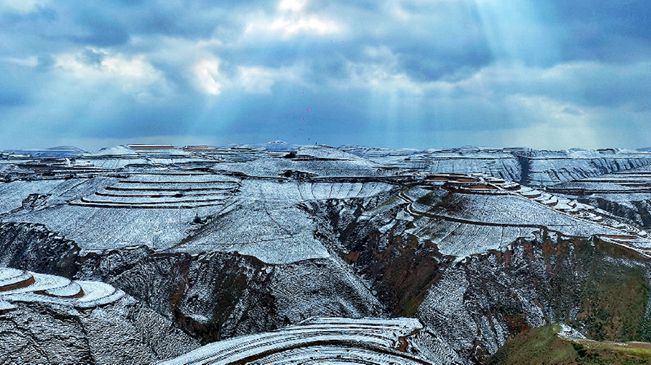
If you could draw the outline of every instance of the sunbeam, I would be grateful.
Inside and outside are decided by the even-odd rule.
[[[509,0],[364,1],[266,0],[251,2],[164,2],[152,0],[113,3],[101,7],[89,2],[24,1],[0,1],[0,142],[12,146],[73,138],[94,147],[102,141],[174,138],[240,142],[289,139],[295,142],[343,144],[365,143],[412,147],[523,144],[563,149],[572,140],[558,135],[579,135],[582,147],[606,146],[612,140],[629,147],[651,144],[651,135],[637,132],[638,125],[651,116],[650,35],[645,17],[651,6],[641,0],[614,2]]]
[[[480,17],[481,27],[497,63],[515,64],[519,63],[536,66],[553,64],[560,60],[559,48],[555,36],[555,30],[546,26],[552,19],[544,19],[551,15],[543,3],[527,0],[512,0],[508,1],[488,0],[474,0],[474,4]]]

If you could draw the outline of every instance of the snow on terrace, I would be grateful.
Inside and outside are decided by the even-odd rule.
[[[71,204],[80,206],[106,208],[123,208],[178,209],[196,208],[210,206],[223,206],[238,188],[239,184],[237,180],[219,175],[208,175],[198,174],[176,175],[148,173],[150,174],[133,175],[126,179],[120,179],[114,184],[107,186],[91,195],[71,202]]]
[[[319,159],[328,159],[339,160],[358,161],[364,163],[370,164],[369,161],[354,154],[344,151],[344,150],[328,146],[313,146],[307,145],[299,147],[296,154],[300,157],[301,156],[311,157]]]
[[[554,229],[561,229],[565,227],[576,227],[579,223],[570,216],[558,213],[543,204],[537,204],[525,198],[515,195],[489,195],[467,194],[451,194],[447,200],[430,208],[439,215],[448,217],[488,223],[496,225],[513,226],[544,226]],[[599,231],[602,227],[589,223],[589,231]]]
[[[15,181],[10,183],[0,184],[0,214],[9,212],[13,213],[4,217],[2,221],[24,221],[25,215],[29,215],[32,208],[41,209],[47,208],[49,209],[56,206],[67,205],[68,201],[86,193],[98,189],[114,180],[107,178],[85,178],[83,179],[47,180],[25,181]],[[32,207],[30,201],[30,196],[34,197],[38,195],[41,196],[43,205],[36,207]]]
[[[191,209],[132,209],[88,207],[68,205],[63,205],[44,210],[34,211],[10,218],[16,221],[24,221],[45,224],[50,230],[59,232],[69,239],[74,240],[83,250],[100,250],[133,245],[145,245],[157,249],[165,249],[187,237],[187,232],[193,228],[192,221],[196,215],[204,217],[222,211],[222,207],[215,206]]]
[[[115,146],[113,147],[105,148],[93,153],[86,153],[79,158],[79,161],[91,164],[98,167],[109,169],[117,169],[125,167],[129,165],[143,165],[148,163],[147,160],[139,155],[133,150],[126,146]]]
[[[121,291],[108,284],[94,281],[78,281],[78,283],[82,288],[84,295],[76,300],[75,305],[80,308],[91,308],[112,303],[124,296],[124,292]]]
[[[90,250],[112,248],[127,245],[143,244],[155,248],[166,248],[184,239],[192,228],[193,219],[198,215],[203,217],[218,213],[231,204],[228,200],[236,187],[234,178],[212,175],[208,178],[202,175],[189,177],[176,174],[162,176],[142,174],[129,177],[136,183],[120,183],[118,179],[97,178],[93,179],[61,182],[48,192],[54,195],[48,200],[57,200],[62,204],[48,205],[47,209],[19,211],[5,218],[4,220],[41,223],[75,241],[84,249]],[[15,187],[21,187],[26,195],[30,188],[39,191],[31,186],[24,187],[18,183]],[[125,190],[108,189],[111,187],[125,187]],[[199,182],[190,184],[192,178]],[[141,184],[143,180],[153,182]],[[179,180],[182,186],[173,182]],[[197,190],[186,191],[188,187]],[[151,181],[158,179],[164,182]],[[69,205],[66,200],[73,202]]]
[[[277,177],[288,171],[298,171],[318,176],[379,176],[382,166],[363,158],[332,147],[322,146],[302,146],[293,151],[269,152],[257,150],[245,160],[231,157],[235,151],[230,151],[225,155],[212,155],[213,158],[219,158],[219,162],[212,168],[218,170],[242,173],[252,177]]]
[[[118,181],[97,191],[93,194],[73,201],[71,206],[60,208],[58,214],[41,213],[39,217],[46,217],[48,226],[58,229],[88,249],[110,248],[120,243],[127,244],[144,244],[156,248],[166,248],[185,239],[195,216],[206,216],[220,213],[231,204],[238,186],[237,179],[218,175],[149,173],[145,174],[133,175],[128,179]]]
[[[31,194],[48,194],[56,190],[58,186],[64,182],[63,180],[40,180],[38,181],[15,181],[7,183],[0,183],[0,213],[4,213],[12,210],[21,207],[23,200]]]
[[[418,199],[411,197],[409,191],[401,193],[399,197],[407,203],[406,211],[415,217],[414,227],[407,231],[423,239],[429,239],[437,244],[442,253],[460,258],[494,249],[503,249],[520,237],[531,237],[543,227],[564,235],[589,237],[595,234],[615,238],[625,236],[623,230],[627,226],[606,220],[582,207],[588,206],[540,192],[535,194],[533,189],[524,187],[516,191],[481,189],[474,191],[468,187],[473,183],[456,183],[458,187],[449,187],[452,193],[439,188],[426,195],[418,194]],[[635,241],[628,239],[629,247],[644,248],[648,246],[648,241],[638,236]],[[508,186],[513,190],[517,186],[507,183],[498,183],[494,186]]]
[[[131,145],[127,146],[117,146],[103,149],[97,152],[84,154],[78,160],[99,167],[109,169],[119,169],[131,166],[161,165],[184,164],[210,162],[211,161],[189,151],[169,146],[137,145]]]
[[[318,200],[360,198],[370,197],[392,190],[394,185],[382,182],[358,182],[339,179],[333,182],[274,179],[240,179],[229,176],[182,171],[178,169],[156,170],[125,174],[126,178],[96,178],[64,181],[48,192],[55,192],[50,198],[62,204],[50,205],[47,209],[21,211],[8,216],[7,220],[41,223],[75,241],[85,250],[99,250],[123,246],[143,244],[156,249],[169,249],[192,252],[217,251],[236,252],[257,257],[265,262],[273,264],[288,263],[308,259],[329,257],[327,250],[314,236],[315,224],[310,216],[298,206],[302,202]],[[195,216],[212,217],[205,226],[193,224]],[[64,196],[73,203],[68,205]]]
[[[271,332],[239,337],[210,344],[171,360],[161,363],[166,365],[183,364],[231,364],[235,363],[278,364],[343,363],[376,364],[432,364],[418,357],[417,350],[410,347],[409,338],[423,328],[418,320],[405,318],[387,319],[320,318],[308,320],[297,325]]]
[[[281,205],[262,202],[248,204],[242,204],[209,224],[196,236],[181,246],[175,247],[175,251],[180,251],[196,253],[210,251],[240,252],[240,254],[254,256],[268,264],[284,264],[309,259],[329,257],[328,251],[319,241],[314,238],[315,224],[306,213],[291,205]]]
[[[482,173],[493,176],[515,180],[519,180],[520,176],[520,167],[516,159],[513,155],[505,153],[490,153],[482,152],[458,154],[439,152],[428,154],[427,158],[430,162],[425,170],[432,172],[463,173],[463,174],[478,173]]]
[[[124,292],[117,290],[112,286],[104,283],[89,281],[72,281],[64,277],[43,274],[9,268],[0,268],[0,311],[13,309],[19,302],[32,302],[56,304],[81,308],[92,308],[113,303],[124,296]]]
[[[235,252],[256,257],[268,264],[284,264],[302,260],[329,257],[327,249],[314,236],[317,227],[314,221],[307,212],[298,207],[300,203],[315,200],[359,198],[374,196],[391,190],[393,186],[386,183],[373,182],[361,183],[292,181],[282,182],[266,180],[243,180],[237,205],[210,223],[197,235],[174,250],[197,253],[212,250]]]
[[[2,294],[6,295],[11,294],[17,294],[50,290],[54,290],[64,288],[70,285],[71,281],[68,279],[58,276],[44,274],[34,273],[30,273],[33,279],[33,281],[27,286],[10,290],[2,293]]]
[[[0,270],[0,292],[22,287],[30,284],[34,282],[33,276],[25,271],[11,268],[4,268]]]
[[[294,204],[302,201],[336,199],[365,198],[371,197],[389,191],[394,188],[393,185],[382,182],[358,182],[336,181],[330,182],[326,181],[306,180],[276,181],[244,180],[241,187],[241,199],[248,199],[256,201],[262,201]]]
[[[215,169],[243,173],[250,176],[265,177],[276,177],[281,175],[286,171],[300,171],[320,176],[373,176],[380,175],[379,170],[381,166],[373,164],[366,160],[359,159],[355,160],[328,160],[306,159],[273,158],[266,156],[251,161],[220,163],[214,167]]]
[[[520,168],[516,156],[504,151],[485,151],[476,149],[443,151],[439,150],[390,150],[371,148],[352,147],[344,149],[357,155],[368,159],[378,164],[395,167],[402,170],[413,169],[429,172],[462,173],[466,174],[473,173],[481,173],[513,180],[519,180],[521,176]]]
[[[604,199],[617,201],[638,200],[644,200],[639,198],[644,195],[651,196],[651,173],[647,171],[648,168],[629,170],[629,171],[576,180],[566,183],[557,185],[549,189],[549,190],[557,193],[583,197],[587,196],[598,197],[603,197]],[[625,198],[626,194],[630,194],[632,199]]]
[[[547,186],[586,177],[600,175],[605,172],[612,171],[628,170],[649,164],[651,155],[646,153],[622,150],[609,152],[574,150],[543,154],[540,153],[529,156],[530,166],[529,177],[530,183],[540,186]]]
[[[85,154],[86,156],[93,157],[116,156],[133,156],[137,155],[136,151],[126,146],[123,145],[113,146],[114,147],[103,148],[98,151],[93,153],[89,153]]]
[[[208,183],[213,182],[226,183],[230,182],[235,184],[239,182],[239,179],[229,176],[212,174],[208,173],[175,171],[176,170],[147,170],[142,172],[133,174],[128,181],[135,183],[155,183]]]
[[[109,157],[97,158],[93,157],[79,160],[83,162],[91,163],[95,166],[106,169],[111,169],[115,170],[125,168],[132,165],[148,165],[149,163],[147,159],[137,156],[132,157],[128,156],[123,156],[119,157]]]

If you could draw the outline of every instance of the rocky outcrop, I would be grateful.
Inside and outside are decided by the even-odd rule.
[[[99,277],[142,300],[158,312],[173,320],[181,327],[203,341],[213,341],[222,338],[276,327],[282,324],[275,314],[275,305],[268,288],[271,270],[267,270],[262,263],[254,258],[233,254],[216,253],[193,256],[182,253],[157,253],[145,247],[138,247],[132,249],[113,250],[98,254],[90,254],[79,258],[80,276]]]

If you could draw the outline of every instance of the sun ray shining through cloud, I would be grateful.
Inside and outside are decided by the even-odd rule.
[[[576,135],[582,147],[600,147],[613,143],[627,147],[651,145],[651,135],[636,132],[651,115],[651,35],[647,20],[651,5],[641,0],[619,2],[498,0],[376,1],[259,0],[248,2],[111,1],[101,5],[78,1],[0,1],[0,144],[17,147],[50,138],[85,140],[92,146],[104,139],[113,141],[179,135],[179,141],[196,138],[241,142],[287,139],[297,143],[318,141],[331,144],[358,143],[413,147],[513,143],[562,148],[573,142],[566,135]]]
[[[341,25],[333,20],[305,11],[307,4],[307,0],[281,0],[278,5],[277,12],[270,17],[267,15],[260,15],[249,21],[245,29],[245,33],[255,37],[268,36],[271,34],[277,34],[286,39],[303,34],[311,34],[320,36],[324,36],[334,34],[341,32]]]
[[[199,61],[194,67],[194,72],[198,88],[205,93],[211,95],[219,95],[222,90],[222,84],[218,80],[220,76],[219,71],[219,60],[215,58]]]
[[[496,71],[500,73],[499,77],[512,81],[519,90],[526,90],[530,85],[526,73],[540,72],[538,68],[553,67],[562,60],[555,29],[544,25],[555,22],[545,18],[548,14],[541,4],[524,0],[503,1],[487,0],[474,0],[479,16],[482,29],[496,64]],[[570,101],[535,95],[527,96],[515,95],[508,100],[514,105],[508,105],[505,109],[509,119],[520,120],[523,113],[526,118],[537,118],[539,122],[520,130],[518,141],[524,135],[539,135],[538,145],[571,145],[573,141],[562,138],[570,135],[587,145],[598,145],[597,137],[592,130],[590,116],[584,113],[580,116],[576,114],[559,112],[559,110],[578,109]],[[572,84],[574,94],[581,95],[580,84]],[[564,131],[559,133],[554,131]]]
[[[546,26],[545,14],[542,10],[543,5],[536,2],[525,0],[500,1],[496,0],[475,0],[475,5],[480,18],[482,29],[492,53],[498,62],[513,63],[520,63],[538,65],[553,64],[559,60],[559,52],[554,29]]]

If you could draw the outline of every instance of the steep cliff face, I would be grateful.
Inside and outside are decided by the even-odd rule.
[[[331,249],[336,253],[361,276],[365,278],[375,294],[385,306],[390,314],[406,316],[413,315],[429,287],[437,278],[443,263],[451,261],[439,253],[437,246],[428,241],[422,242],[415,236],[404,232],[411,222],[394,218],[402,213],[402,206],[382,206],[383,201],[377,201],[363,209],[364,201],[339,202],[331,201],[312,205],[308,208],[316,216],[322,217],[323,226],[330,226],[331,237],[337,237],[337,245],[332,245]],[[374,208],[383,210],[371,219],[363,218],[365,212]]]
[[[622,150],[569,150],[555,151],[524,149],[501,149],[459,148],[447,150],[435,150],[419,151],[378,149],[357,147],[347,149],[351,152],[382,165],[390,167],[398,167],[403,170],[410,169],[422,172],[437,173],[458,173],[465,174],[480,173],[533,186],[549,186],[568,181],[646,166],[651,162],[648,153]]]
[[[651,168],[648,166],[638,169],[622,171],[597,177],[575,180],[552,187],[549,190],[559,194],[563,194],[567,196],[597,207],[631,223],[646,229],[651,228]]]
[[[72,277],[76,274],[77,270],[75,261],[80,251],[75,242],[71,241],[39,224],[13,223],[0,223],[0,266],[13,267],[40,272]]]
[[[530,328],[561,322],[568,323],[589,337],[600,340],[629,340],[648,341],[650,334],[649,271],[648,260],[623,248],[595,240],[568,240],[548,237],[531,242],[519,241],[509,251],[485,254],[459,263],[447,269],[440,281],[433,285],[418,312],[418,316],[429,329],[422,338],[425,347],[431,350],[430,358],[447,358],[459,356],[458,360],[466,363],[487,361],[505,342],[508,337]],[[444,344],[454,349],[453,353],[444,353],[438,345]]]
[[[144,246],[131,249],[123,249],[91,254],[78,258],[80,270],[79,275],[83,277],[100,277],[112,284],[117,286],[148,304],[154,309],[168,318],[175,320],[179,326],[205,341],[217,340],[222,336],[249,332],[274,325],[274,305],[263,285],[270,279],[259,261],[234,254],[210,254],[194,257],[184,253],[176,254],[156,253]]]
[[[240,335],[275,329],[287,324],[296,323],[309,317],[342,314],[352,317],[379,315],[381,306],[364,288],[360,288],[356,278],[349,276],[346,270],[330,260],[309,260],[287,265],[267,265],[252,257],[242,256],[238,254],[210,253],[198,255],[154,253],[144,248],[138,248],[139,253],[114,250],[103,255],[90,255],[79,259],[81,276],[100,277],[140,299],[160,313],[175,320],[179,326],[205,342]]]
[[[1,243],[0,260],[10,263],[12,267],[52,273],[83,279],[99,279],[117,287],[141,301],[201,341],[208,342],[228,337],[274,329],[312,317],[337,315],[351,317],[376,316],[383,313],[383,307],[358,278],[336,259],[308,260],[285,265],[267,265],[256,258],[235,253],[215,253],[196,254],[158,252],[143,246],[95,252],[80,252],[74,243],[51,232],[41,225],[25,224],[2,224],[0,228]],[[52,252],[70,253],[67,260],[58,262]],[[17,247],[28,248],[20,250],[12,249]]]

